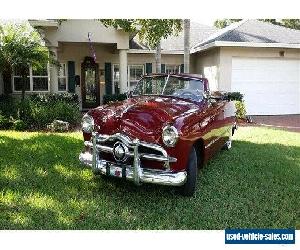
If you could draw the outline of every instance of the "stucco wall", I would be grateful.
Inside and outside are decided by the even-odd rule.
[[[81,73],[81,64],[86,56],[91,56],[92,52],[90,47],[88,43],[60,43],[58,50],[58,59],[60,62],[75,61],[75,74],[80,75]],[[99,69],[104,69],[105,62],[119,63],[119,52],[116,48],[116,45],[110,44],[98,44],[93,46],[94,51],[95,49],[96,55],[96,61],[99,65]]]
[[[219,89],[226,91],[231,91],[231,85],[232,63],[232,58],[234,57],[263,58],[279,58],[296,59],[300,59],[300,50],[294,49],[267,48],[247,48],[225,47],[220,48],[220,62]],[[284,51],[284,57],[281,57],[279,53],[280,51]]]
[[[232,57],[265,58],[279,58],[296,59],[300,59],[300,50],[298,49],[265,48],[248,48],[226,47],[219,48],[215,48],[205,51],[192,54],[192,65],[193,73],[201,74],[209,80],[212,91],[216,88],[222,91],[231,91]],[[280,51],[284,51],[284,57],[281,57],[279,53]]]
[[[113,28],[106,28],[100,21],[94,20],[82,20],[70,19],[66,21],[62,21],[58,27],[43,27],[44,33],[49,45],[54,46],[58,46],[58,42],[88,42],[88,33],[91,32],[91,38],[92,42],[101,43],[116,43],[118,49],[129,49],[129,34],[121,30],[117,30]]]
[[[81,75],[81,64],[86,56],[91,56],[92,53],[90,45],[87,43],[59,43],[58,49],[57,51],[58,61],[62,63],[66,63],[69,61],[75,61],[75,75]],[[105,63],[119,64],[119,51],[117,48],[116,44],[93,44],[93,48],[96,54],[96,61],[99,65],[99,69],[103,72],[105,67]],[[152,63],[152,72],[155,72],[155,54],[145,53],[146,54],[128,53],[127,56],[127,65],[144,65],[147,63]],[[166,64],[179,65],[183,63],[183,55],[178,55],[174,54],[170,55],[162,54],[162,64]],[[105,89],[104,75],[100,76],[100,87],[101,99]],[[57,91],[57,86],[52,86],[58,84],[51,80],[51,89]],[[77,89],[77,92],[80,96],[80,89]]]
[[[58,59],[60,62],[75,61],[75,74],[80,75],[81,71],[81,64],[83,61],[85,56],[91,56],[91,49],[88,43],[60,43],[58,49]],[[109,62],[113,64],[119,64],[119,52],[115,44],[98,44],[92,46],[95,50],[97,59],[96,61],[99,65],[99,69],[104,69],[105,62]],[[132,53],[128,53],[128,65],[152,63],[152,72],[155,72],[155,54],[147,54],[149,53],[142,54]],[[166,64],[179,65],[183,63],[183,55],[170,55],[162,54],[162,58],[161,60],[162,64]]]
[[[216,49],[212,49],[207,51],[201,52],[196,53],[191,56],[192,60],[191,61],[192,66],[191,68],[193,73],[200,74],[204,77],[206,77],[209,81],[211,91],[212,90],[216,90],[218,89],[219,77],[219,60],[220,62],[219,54],[219,50],[217,47]]]

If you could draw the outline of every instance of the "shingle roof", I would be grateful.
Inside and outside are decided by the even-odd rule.
[[[235,23],[227,27],[212,35],[205,40],[197,44],[194,48],[200,47],[209,43],[218,41],[235,42],[242,42],[265,43],[275,43],[296,44],[300,44],[300,30],[296,30],[273,24],[261,21],[255,20],[244,20],[237,23]]]
[[[199,23],[191,22],[190,27],[190,42],[191,48],[205,39],[212,34],[218,30],[214,27],[209,26],[200,24]],[[162,51],[183,51],[184,49],[184,40],[183,31],[178,34],[178,36],[170,36],[166,39],[161,40],[161,47]],[[131,38],[129,45],[130,45],[130,49],[149,49],[148,47],[140,42],[139,41],[137,36],[135,36],[132,40]]]

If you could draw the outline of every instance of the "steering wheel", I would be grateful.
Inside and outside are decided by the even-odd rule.
[[[199,97],[195,94],[191,92],[187,91],[184,91],[178,95],[180,97],[189,99],[193,100],[197,100],[198,98]]]

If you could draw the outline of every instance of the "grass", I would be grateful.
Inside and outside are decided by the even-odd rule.
[[[11,132],[13,131],[0,132],[0,229],[213,229],[236,228],[300,228],[300,133],[295,133],[263,128],[241,127],[238,131],[231,151],[221,151],[199,172],[197,192],[194,198],[181,197],[170,187],[147,185],[137,187],[130,183],[115,179],[106,180],[99,177],[95,178],[89,169],[82,167],[77,160],[82,147],[81,133],[57,134]]]

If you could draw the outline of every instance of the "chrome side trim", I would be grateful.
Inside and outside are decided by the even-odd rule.
[[[215,143],[220,139],[223,137],[218,137],[214,139],[209,143],[205,146],[205,149],[211,146]]]

